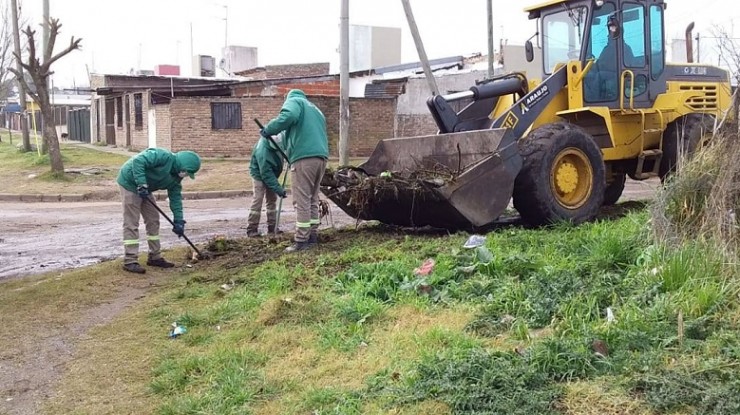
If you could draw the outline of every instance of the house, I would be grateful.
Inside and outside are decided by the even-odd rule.
[[[102,75],[94,74],[91,78],[91,87],[93,91],[91,114],[92,136],[94,142],[101,142],[111,145],[136,149],[158,146],[168,148],[172,145],[169,124],[169,104],[172,99],[186,97],[220,97],[232,95],[228,85],[235,81],[212,78],[193,78],[147,75]]]
[[[157,146],[175,151],[192,150],[206,157],[232,157],[249,155],[254,144],[260,138],[254,118],[266,122],[277,115],[284,101],[285,92],[297,88],[304,90],[310,98],[326,115],[331,151],[336,155],[339,130],[339,75],[319,75],[272,79],[256,79],[248,80],[115,75],[93,75],[92,133],[94,141],[138,150]],[[351,154],[358,156],[368,155],[380,139],[392,137],[394,129],[395,98],[350,99],[350,109],[353,119],[351,130]]]

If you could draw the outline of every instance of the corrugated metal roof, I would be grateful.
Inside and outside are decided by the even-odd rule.
[[[405,93],[405,89],[407,78],[397,79],[391,81],[376,81],[366,84],[365,89],[365,98],[395,98]]]

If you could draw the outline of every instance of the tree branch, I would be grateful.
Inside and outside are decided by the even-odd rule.
[[[36,102],[39,102],[39,98],[37,94],[32,91],[22,73],[18,72],[15,68],[10,68],[9,66],[8,70],[13,73],[16,78],[21,84],[26,93]],[[19,91],[20,94],[24,91]]]
[[[28,59],[28,69],[31,74],[35,73],[31,70],[37,68],[39,64],[36,55],[36,48],[34,36],[36,32],[30,28],[30,24],[24,32],[28,39],[28,50],[29,54]],[[19,60],[20,57],[16,55]],[[24,63],[24,67],[26,66]]]
[[[49,38],[47,42],[46,50],[42,51],[43,53],[43,61],[44,63],[48,62],[51,58],[54,48],[56,40],[57,35],[62,25],[59,23],[59,19],[51,18],[44,24],[49,25]]]
[[[76,40],[73,36],[70,40],[70,44],[67,48],[55,55],[49,59],[43,64],[42,69],[47,72],[52,63],[53,63],[64,56],[75,50],[80,49],[80,42],[83,40],[80,38]]]

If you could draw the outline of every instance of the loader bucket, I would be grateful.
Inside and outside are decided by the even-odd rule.
[[[322,183],[322,192],[350,216],[363,220],[375,220],[388,224],[403,226],[428,226],[450,229],[462,229],[484,226],[496,220],[505,210],[512,196],[514,181],[523,163],[516,142],[504,128],[408,138],[386,139],[378,144],[368,161],[356,168],[347,168],[327,172]]]

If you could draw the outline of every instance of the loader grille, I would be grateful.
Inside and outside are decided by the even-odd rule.
[[[704,95],[689,99],[687,103],[689,107],[696,111],[714,111],[719,109],[719,102],[718,87],[715,85],[684,85],[679,88],[683,91],[701,92]]]

